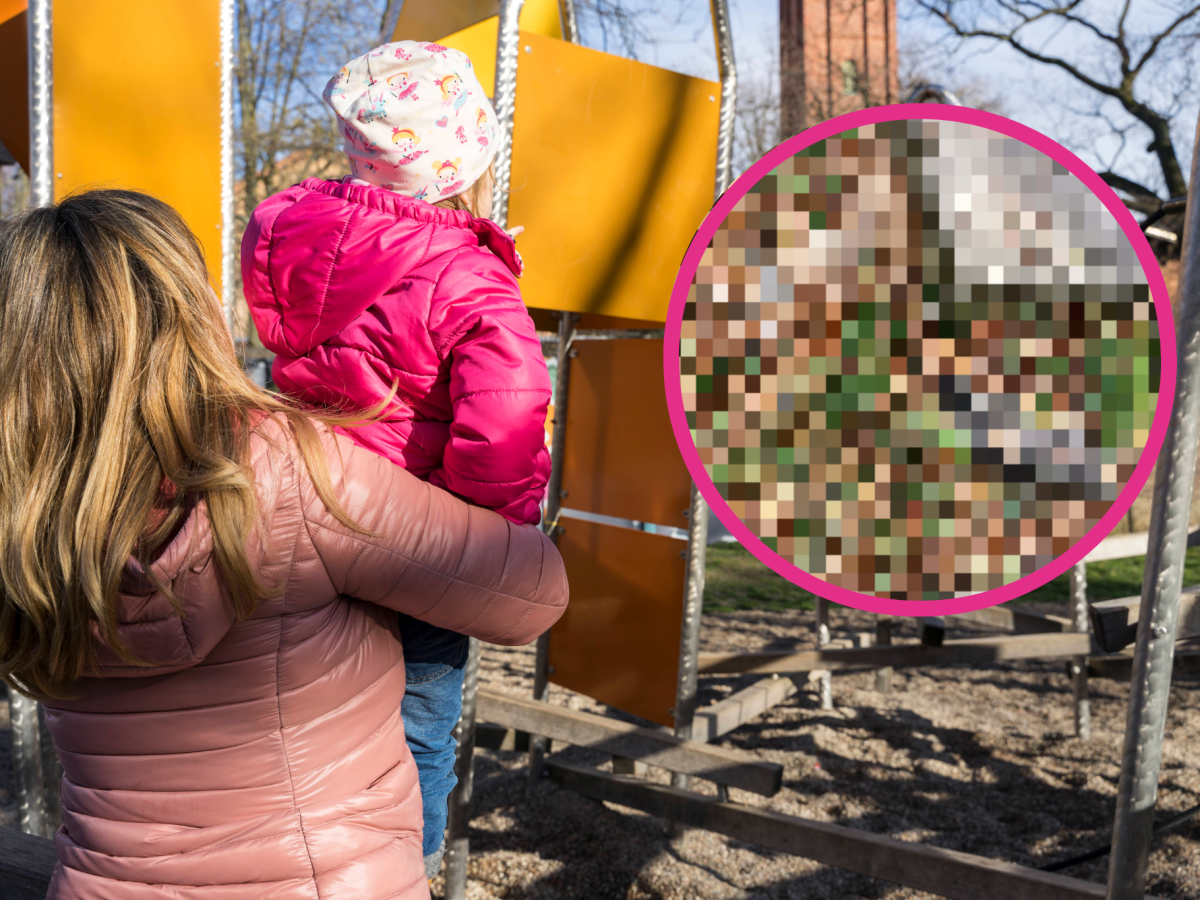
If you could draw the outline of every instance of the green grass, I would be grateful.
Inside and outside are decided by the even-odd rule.
[[[741,610],[810,610],[814,608],[814,595],[776,574],[738,544],[716,544],[708,548],[704,608],[705,612],[727,612]],[[1088,564],[1088,599],[1099,600],[1138,595],[1141,591],[1144,556]],[[1014,602],[1068,603],[1069,599],[1069,575],[1064,574]],[[1183,582],[1185,586],[1200,584],[1200,547],[1188,549]]]

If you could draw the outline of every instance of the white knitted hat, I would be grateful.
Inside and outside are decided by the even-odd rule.
[[[353,175],[375,185],[433,203],[464,192],[486,172],[495,154],[498,119],[467,55],[437,44],[403,41],[383,45],[349,62],[328,83],[322,96],[338,117]]]

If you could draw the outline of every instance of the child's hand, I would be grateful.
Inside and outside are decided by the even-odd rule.
[[[525,231],[524,226],[515,226],[515,227],[507,231],[510,237],[514,239]]]

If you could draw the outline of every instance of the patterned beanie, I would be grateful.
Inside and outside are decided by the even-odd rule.
[[[383,45],[349,62],[328,82],[322,97],[338,117],[339,128],[354,177],[399,193],[433,202],[458,195],[473,185],[488,169],[496,150],[497,118],[466,54],[437,44],[403,41]]]

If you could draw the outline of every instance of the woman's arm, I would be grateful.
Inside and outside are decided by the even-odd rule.
[[[334,494],[352,519],[379,537],[356,534],[330,514],[318,496],[302,459],[295,459],[301,505],[309,535],[337,591],[400,611],[436,625],[498,644],[516,645],[528,643],[553,625],[563,613],[569,594],[563,562],[552,542],[534,526],[512,524],[493,512],[473,507],[343,438],[322,429],[322,444],[328,460]]]

